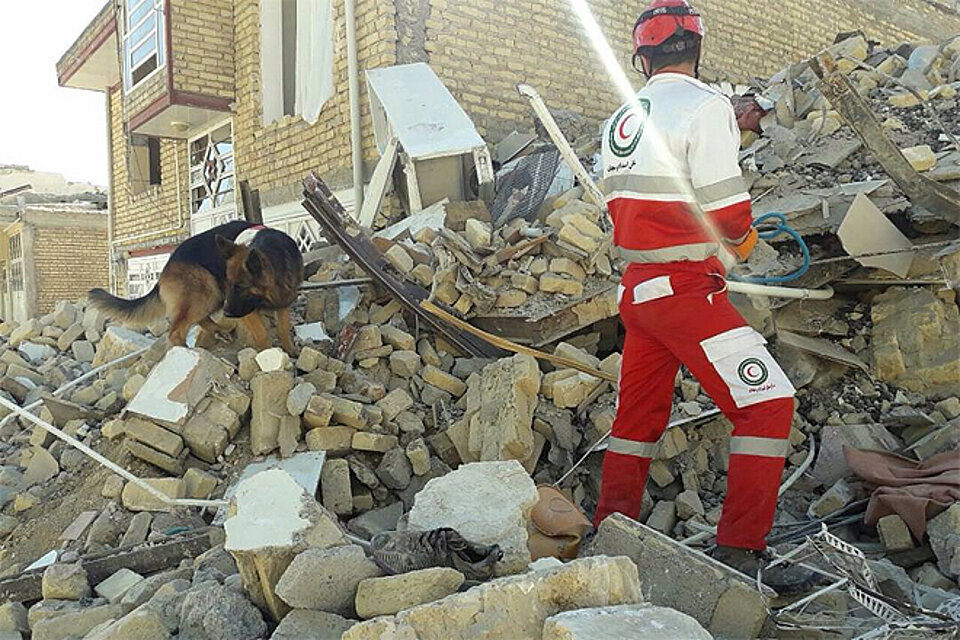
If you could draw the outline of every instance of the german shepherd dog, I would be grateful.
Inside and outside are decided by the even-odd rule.
[[[216,227],[186,240],[174,251],[163,270],[156,286],[142,298],[121,299],[100,288],[89,291],[90,304],[110,318],[130,326],[143,327],[165,315],[170,321],[169,343],[184,346],[189,329],[196,324],[215,336],[220,328],[209,316],[222,308],[226,317],[239,319],[259,350],[268,347],[267,332],[259,312],[263,310],[275,310],[280,341],[287,352],[293,354],[290,308],[296,299],[303,279],[303,259],[295,242],[285,233],[243,221],[234,221]]]

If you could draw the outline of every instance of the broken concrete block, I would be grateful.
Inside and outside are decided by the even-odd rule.
[[[404,450],[398,446],[386,452],[377,468],[376,472],[377,476],[384,485],[393,490],[400,491],[406,488],[410,483],[412,475],[412,468]]]
[[[95,350],[92,343],[86,340],[79,340],[72,343],[71,349],[74,359],[80,362],[91,363],[95,356]]]
[[[277,596],[275,587],[295,556],[308,547],[317,549],[346,544],[346,539],[334,516],[318,505],[311,495],[286,472],[281,469],[269,469],[258,473],[240,483],[233,498],[230,515],[224,523],[226,537],[225,548],[235,558],[245,591],[253,602],[279,621],[289,610],[289,606]]]
[[[131,511],[169,511],[174,508],[153,495],[143,488],[133,482],[127,482],[120,497],[125,508]],[[142,478],[144,482],[171,498],[185,498],[186,490],[185,483],[182,478]]]
[[[656,503],[651,513],[648,517],[646,521],[647,526],[662,533],[669,534],[677,523],[677,511],[675,502],[668,500],[661,500]]]
[[[960,503],[954,503],[945,511],[928,521],[927,526],[927,532],[931,546],[937,559],[938,566],[941,572],[956,579],[960,572]]]
[[[473,250],[489,247],[492,235],[492,229],[490,224],[477,219],[468,219],[465,223],[464,235]]]
[[[421,364],[421,360],[419,355],[413,350],[407,351],[395,351],[390,354],[389,360],[391,372],[402,378],[411,378],[420,372]]]
[[[935,410],[940,412],[948,420],[952,420],[960,416],[960,398],[954,396],[937,402],[934,406]]]
[[[97,346],[95,356],[92,360],[92,366],[97,367],[108,363],[125,356],[149,347],[155,342],[154,338],[145,336],[140,333],[118,326],[111,326],[106,330]],[[129,363],[121,365],[128,366]]]
[[[597,535],[582,554],[589,555],[625,555],[633,560],[642,578],[641,586],[648,601],[655,605],[673,608],[693,617],[711,633],[717,636],[736,638],[760,638],[760,632],[767,617],[767,604],[763,595],[753,587],[754,580],[695,550],[684,546],[668,537],[617,512],[601,522]]]
[[[10,335],[9,342],[10,346],[15,348],[19,346],[21,342],[39,337],[43,328],[39,321],[34,317],[17,326]]]
[[[355,614],[355,597],[359,583],[364,579],[381,576],[382,572],[374,562],[367,558],[362,548],[354,544],[323,549],[309,549],[297,555],[283,574],[276,586],[276,594],[292,607],[324,611],[350,617]]]
[[[31,449],[32,455],[23,474],[20,485],[22,489],[27,489],[35,485],[42,484],[56,476],[60,471],[60,467],[57,461],[46,449],[39,447],[34,447]]]
[[[339,515],[345,515],[351,513],[353,508],[353,499],[350,480],[349,463],[343,459],[331,459],[325,461],[322,469],[320,482],[321,488],[322,503],[325,508]]]
[[[215,638],[222,640],[230,639],[241,640],[257,640],[265,636],[267,628],[261,613],[251,602],[235,589],[213,583],[209,588],[190,590],[183,599],[179,623],[179,638],[183,640]]]
[[[580,297],[583,293],[583,283],[571,278],[548,272],[540,276],[539,285],[539,290],[548,293],[558,293],[574,297]]]
[[[207,414],[194,414],[183,427],[183,440],[194,456],[212,464],[223,454],[230,442],[231,435],[226,429],[208,419]]]
[[[429,472],[430,468],[430,453],[422,437],[408,443],[405,450],[406,455],[410,462],[413,473],[418,476],[422,476]]]
[[[126,422],[124,431],[127,436],[166,454],[173,457],[178,456],[183,449],[184,442],[181,436],[144,419],[132,415]]]
[[[414,260],[401,244],[393,244],[384,254],[384,258],[401,274],[406,274],[412,271],[415,265]]]
[[[286,400],[293,387],[293,374],[282,370],[256,374],[251,381],[252,403],[252,410],[250,428],[250,441],[251,451],[256,455],[266,454],[277,448],[281,417],[287,416]]]
[[[303,414],[303,421],[308,427],[313,428],[327,427],[334,413],[334,402],[330,397],[319,395],[315,395],[310,398]]]
[[[122,537],[119,544],[120,548],[127,548],[136,546],[145,542],[150,532],[153,519],[152,513],[146,512],[141,512],[134,515]]]
[[[703,516],[705,512],[704,507],[696,490],[686,490],[677,495],[675,502],[677,516],[684,521],[698,515]]]
[[[549,271],[556,274],[562,274],[567,275],[578,281],[583,281],[586,277],[586,273],[580,265],[571,259],[563,257],[553,258],[550,262]]]
[[[854,490],[850,486],[843,478],[836,482],[819,498],[812,503],[807,511],[811,518],[818,518],[826,516],[841,509],[854,500],[855,496]]]
[[[820,431],[821,441],[820,449],[811,474],[814,480],[819,484],[830,485],[845,477],[850,471],[843,454],[844,445],[857,449],[885,451],[897,449],[901,446],[897,438],[881,425],[865,424],[863,425],[825,425]]]
[[[185,484],[185,488],[186,498],[203,499],[209,498],[216,489],[219,482],[216,477],[202,470],[192,467],[187,470],[183,477]]]
[[[878,378],[913,391],[937,395],[954,395],[960,375],[960,360],[955,355],[960,349],[960,312],[956,304],[947,304],[927,289],[892,287],[874,298],[871,311],[873,331],[871,344]]]
[[[27,616],[27,611],[23,604],[19,602],[7,602],[0,606],[0,631],[8,633],[17,633],[25,634],[29,632]]]
[[[124,615],[122,607],[116,604],[107,604],[105,605],[82,608],[68,611],[58,615],[43,618],[31,624],[32,640],[66,640],[84,636],[96,627],[107,621],[120,618]]]
[[[563,612],[546,619],[543,631],[543,640],[584,640],[642,638],[671,638],[687,640],[712,640],[713,636],[709,633],[692,617],[670,608],[654,606],[648,603],[632,605],[623,605],[583,609]]]
[[[96,630],[92,630],[89,635],[84,636],[85,640],[125,640],[135,638],[139,640],[166,640],[170,639],[170,634],[159,613],[153,609],[145,607],[132,612],[113,622]]]
[[[116,603],[120,601],[127,592],[129,590],[144,580],[143,576],[127,568],[121,568],[106,579],[100,582],[95,588],[96,594],[111,603]]]
[[[161,361],[151,372],[143,386],[126,407],[126,411],[176,431],[180,430],[193,410],[213,386],[220,384],[227,386],[231,368],[206,351],[189,349],[184,347],[172,347]]]
[[[447,392],[456,397],[461,397],[466,390],[466,386],[464,382],[454,376],[443,371],[435,366],[427,364],[423,369],[421,374],[424,382]]]
[[[276,347],[263,350],[254,357],[257,364],[262,372],[269,372],[282,371],[288,368],[290,364],[289,356],[281,349]]]
[[[453,594],[438,601],[403,610],[393,617],[380,617],[354,626],[343,635],[343,640],[382,640],[389,638],[506,638],[513,640],[541,640],[546,619],[563,611],[602,606],[639,603],[642,599],[636,568],[625,558],[597,558],[578,559],[556,568],[503,578],[484,583],[465,592]]]
[[[43,598],[47,600],[81,600],[90,595],[90,588],[86,571],[79,562],[71,564],[52,564],[44,570],[42,578],[42,590]]]
[[[531,559],[527,543],[527,527],[532,509],[538,498],[535,484],[517,460],[502,462],[480,462],[463,465],[456,470],[442,477],[430,480],[416,496],[408,521],[410,530],[425,531],[441,527],[452,527],[468,540],[477,544],[499,544],[504,554],[503,560],[496,567],[500,575],[523,571]]]
[[[332,420],[335,424],[345,425],[353,428],[360,429],[367,427],[369,421],[368,414],[364,411],[364,407],[361,403],[337,396],[324,395],[333,405]]]
[[[382,410],[384,420],[391,422],[402,412],[413,407],[414,401],[408,392],[405,389],[399,388],[392,391],[376,403],[376,406]]]
[[[539,367],[531,356],[517,355],[507,359],[503,359],[486,366],[481,375],[479,385],[474,384],[467,398],[467,415],[469,419],[468,449],[476,460],[526,460],[533,452],[533,439],[532,422],[537,405],[541,379]]]
[[[580,215],[575,215],[567,218],[557,237],[559,241],[564,242],[577,248],[588,254],[592,254],[600,248],[600,244],[604,236],[602,230],[595,224],[584,216]]]
[[[904,148],[900,150],[903,155],[914,169],[919,172],[927,171],[934,168],[937,163],[937,159],[932,149],[929,145],[920,145],[912,147]]]
[[[106,498],[113,499],[120,497],[125,481],[120,476],[112,475],[104,481],[104,485],[101,489],[101,495]]]
[[[398,440],[397,436],[368,432],[358,431],[353,435],[352,442],[352,449],[360,451],[369,451],[383,453],[397,446]]]
[[[884,547],[889,552],[894,552],[907,550],[914,547],[914,543],[910,532],[904,520],[897,514],[891,514],[878,519],[877,528],[880,540]]]
[[[391,325],[381,325],[380,330],[383,342],[397,350],[404,351],[411,351],[415,349],[416,345],[416,339],[411,335],[405,331]]]
[[[294,387],[287,396],[287,409],[291,416],[299,416],[303,414],[306,409],[308,404],[317,391],[315,386],[308,382],[302,382]]]
[[[287,614],[270,637],[270,640],[340,640],[343,634],[357,622],[332,613],[302,609],[296,609]]]
[[[457,591],[464,581],[464,575],[451,568],[437,567],[420,570],[398,575],[376,578],[367,578],[359,583],[355,599],[356,610],[359,617],[366,619],[387,615],[393,615],[402,610],[443,598]]]
[[[356,430],[349,427],[321,427],[308,431],[305,438],[308,449],[315,451],[325,451],[331,456],[340,456],[348,454],[352,449],[352,441]]]

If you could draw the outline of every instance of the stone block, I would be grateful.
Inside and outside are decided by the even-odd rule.
[[[246,593],[254,604],[266,611],[276,620],[281,620],[291,607],[277,596],[277,583],[297,554],[308,548],[321,549],[346,543],[346,539],[336,520],[336,516],[322,508],[307,491],[282,469],[269,469],[255,474],[238,485],[224,527],[226,535],[225,549],[233,555]]]
[[[352,440],[352,449],[360,451],[369,451],[373,452],[384,453],[397,446],[398,440],[397,436],[368,432],[358,431],[354,433]]]
[[[106,330],[97,346],[95,356],[92,360],[92,366],[97,367],[145,348],[149,348],[154,343],[155,339],[123,327],[117,326],[111,326]]]
[[[422,437],[408,443],[405,450],[406,455],[410,462],[413,473],[418,476],[422,476],[429,472],[430,468],[430,453]]]
[[[315,395],[310,398],[303,414],[303,422],[310,428],[328,427],[334,412],[334,405],[333,401],[330,397],[319,395]]]
[[[662,533],[668,534],[676,524],[677,520],[677,515],[676,502],[669,500],[661,500],[656,503],[651,513],[646,520],[646,525]]]
[[[216,463],[219,457],[223,454],[230,442],[231,436],[227,429],[208,419],[208,414],[203,413],[195,415],[188,420],[183,429],[183,440],[194,456],[211,464]]]
[[[670,638],[680,640],[712,640],[713,636],[709,633],[692,617],[670,608],[644,604],[622,605],[574,610],[560,613],[547,619],[544,624],[543,640],[613,640],[631,638]]]
[[[143,608],[132,612],[115,621],[84,637],[84,640],[129,640],[133,639],[140,640],[169,640],[170,634],[159,613],[149,608]]]
[[[549,270],[556,274],[564,274],[569,276],[578,281],[582,281],[586,278],[586,274],[583,268],[576,262],[568,258],[562,257],[558,258],[554,258],[550,261]]]
[[[392,373],[402,378],[411,378],[419,373],[422,365],[420,357],[414,350],[405,351],[401,350],[392,352],[389,357],[390,368]]]
[[[322,503],[325,508],[339,515],[345,515],[351,513],[353,508],[353,497],[351,488],[349,464],[345,459],[331,459],[325,461],[322,469],[320,482],[321,488]]]
[[[443,371],[435,366],[429,364],[423,368],[421,373],[423,381],[456,397],[461,397],[466,390],[466,384],[462,381],[454,376]]]
[[[71,351],[75,360],[82,363],[92,363],[95,356],[95,350],[93,344],[86,340],[77,340],[71,344]]]
[[[297,554],[276,585],[276,594],[292,607],[323,611],[351,617],[355,614],[355,598],[358,585],[362,580],[382,575],[381,570],[373,561],[367,558],[362,548],[354,544],[323,549],[309,549]]]
[[[416,346],[416,338],[405,331],[391,325],[382,325],[380,329],[382,341],[397,350],[402,351],[413,351]]]
[[[261,351],[255,356],[255,360],[260,370],[267,373],[272,372],[282,371],[290,367],[290,358],[281,348],[275,347]]]
[[[71,600],[76,601],[81,600],[90,595],[90,588],[86,571],[79,562],[70,564],[52,564],[44,570],[41,583],[43,598],[47,600]]]
[[[483,368],[479,383],[474,383],[467,395],[467,411],[464,417],[469,417],[468,448],[470,453],[468,458],[481,461],[500,460],[527,460],[533,452],[534,446],[532,426],[534,414],[537,408],[541,377],[539,367],[531,356],[517,355],[510,358],[497,361]]]
[[[258,640],[264,637],[267,631],[267,626],[260,611],[239,590],[213,583],[206,588],[190,590],[183,599],[179,624],[179,640]]]
[[[820,518],[830,514],[841,509],[851,502],[856,497],[853,489],[843,478],[836,482],[819,498],[812,503],[807,511],[811,518]]]
[[[187,470],[183,477],[185,484],[185,492],[187,497],[198,499],[205,499],[211,496],[216,489],[219,482],[217,478],[209,473],[193,467]]]
[[[341,640],[342,634],[356,624],[356,620],[350,620],[338,615],[326,612],[303,609],[296,609],[287,614],[270,637],[270,640]]]
[[[96,594],[111,603],[118,603],[129,590],[144,580],[143,576],[129,569],[121,568],[109,577],[98,584],[95,588]]]
[[[673,608],[693,617],[712,634],[735,638],[758,638],[767,616],[767,603],[763,595],[753,587],[754,580],[695,550],[684,546],[662,534],[621,514],[613,514],[602,522],[594,539],[581,555],[624,555],[633,560],[641,577],[641,587],[648,601],[655,605]]]
[[[387,487],[396,491],[400,491],[406,488],[410,483],[412,475],[412,467],[403,448],[396,447],[386,452],[377,468],[376,473],[381,482]]]
[[[0,631],[11,633],[18,632],[25,634],[29,632],[27,615],[27,611],[23,604],[19,602],[9,601],[0,606]]]
[[[256,455],[269,453],[278,447],[278,439],[281,418],[287,415],[286,400],[293,387],[293,374],[282,370],[262,373],[254,376],[250,383],[252,395],[252,408],[250,432],[250,444],[252,452]]]
[[[316,387],[312,384],[308,382],[301,382],[294,387],[287,396],[287,411],[294,416],[299,416],[303,414],[307,407],[309,402],[313,398],[317,391]]]
[[[704,507],[697,492],[689,489],[678,494],[675,500],[677,516],[684,521],[698,515],[703,516],[705,512]]]
[[[475,250],[487,247],[490,245],[492,234],[492,229],[489,223],[476,219],[468,219],[465,223],[464,235],[471,247]]]
[[[927,532],[931,546],[937,559],[938,567],[942,573],[955,579],[960,575],[960,503],[955,503],[946,510],[927,522]]]
[[[402,412],[407,410],[414,406],[414,401],[408,392],[402,388],[397,388],[389,393],[375,404],[382,410],[384,420],[391,422]]]
[[[384,258],[402,275],[411,272],[415,264],[413,259],[403,246],[399,244],[393,244],[384,254]]]
[[[174,509],[133,482],[127,482],[120,497],[125,508],[131,511],[168,511]],[[186,494],[186,486],[182,478],[142,478],[145,482],[171,498],[183,498]]]
[[[170,456],[175,457],[179,455],[183,448],[184,443],[181,436],[144,419],[132,415],[126,421],[124,432],[127,436],[149,446]]]
[[[355,599],[356,611],[360,618],[368,619],[380,616],[393,615],[404,609],[441,599],[457,591],[464,581],[464,575],[452,568],[436,567],[396,575],[377,578],[367,578],[359,583]]]
[[[583,293],[583,283],[574,279],[549,272],[540,275],[539,286],[539,290],[546,293],[558,293],[574,297],[580,297]]]
[[[364,407],[361,403],[337,396],[323,395],[333,404],[332,415],[332,422],[336,424],[343,425],[358,429],[362,429],[368,426],[369,421],[368,414],[364,411]]]
[[[45,618],[31,624],[32,633],[31,640],[71,640],[75,638],[84,636],[96,627],[107,621],[122,617],[124,613],[121,606],[116,604],[107,604],[73,610],[57,615]]]
[[[496,568],[500,575],[523,571],[531,559],[527,543],[527,529],[531,511],[538,498],[535,484],[518,461],[512,460],[504,462],[480,462],[463,465],[447,475],[430,480],[416,496],[408,521],[408,527],[412,530],[425,531],[441,527],[451,527],[471,542],[479,544],[499,544],[505,555]]]
[[[622,604],[636,604],[642,600],[636,567],[625,558],[598,557],[575,560],[560,567],[503,578],[484,583],[465,592],[453,594],[438,601],[403,610],[393,617],[380,617],[354,626],[343,635],[343,640],[385,640],[389,638],[419,638],[425,640],[444,640],[448,638],[508,638],[512,640],[542,640],[545,620],[563,611]]]
[[[308,449],[315,451],[325,451],[331,456],[340,456],[348,454],[352,449],[352,441],[356,430],[349,427],[322,427],[308,431],[305,438]]]
[[[915,546],[910,532],[904,520],[898,514],[890,514],[879,519],[877,526],[879,537],[881,542],[884,546],[885,550],[891,553],[911,549]]]
[[[921,172],[927,171],[934,168],[937,163],[937,159],[932,149],[929,145],[920,145],[901,149],[901,152],[910,164],[916,171]]]

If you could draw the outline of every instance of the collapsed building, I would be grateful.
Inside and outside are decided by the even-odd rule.
[[[302,212],[311,221],[306,284],[296,311],[298,355],[250,349],[239,330],[227,343],[198,331],[185,349],[164,344],[165,322],[140,333],[110,324],[82,301],[62,301],[47,315],[0,325],[3,408],[0,530],[3,534],[0,632],[36,638],[588,638],[604,631],[614,637],[881,637],[875,633],[952,634],[960,623],[956,457],[960,434],[960,247],[956,229],[960,115],[955,94],[960,41],[888,48],[855,33],[843,35],[825,54],[790,66],[767,81],[725,85],[741,115],[742,161],[758,214],[781,211],[810,246],[810,269],[790,286],[834,293],[823,301],[736,295],[745,318],[766,337],[799,393],[773,542],[786,559],[816,566],[823,582],[800,599],[779,598],[756,576],[739,575],[700,551],[711,543],[725,489],[729,425],[688,372],[678,375],[671,425],[663,438],[639,522],[615,514],[587,541],[581,529],[545,555],[533,540],[559,536],[538,528],[536,512],[551,485],[587,514],[595,507],[604,440],[613,422],[619,364],[616,287],[622,264],[610,244],[610,226],[588,183],[577,186],[549,131],[509,133],[492,149],[452,145],[442,160],[491,167],[436,184],[441,171],[419,171],[414,138],[401,136],[403,112],[385,97],[377,161],[364,205],[346,209],[321,172],[304,180]],[[440,565],[389,576],[368,554],[369,541],[384,531],[427,532],[450,526],[473,544],[500,546],[495,579]],[[598,146],[599,119],[557,112],[558,125],[583,164],[590,168]],[[787,273],[801,261],[791,242],[772,237],[745,268],[750,273]],[[425,64],[412,67],[442,97],[444,85]],[[228,149],[213,133],[203,152]],[[850,116],[865,104],[873,120]],[[910,492],[919,481],[938,490]]]

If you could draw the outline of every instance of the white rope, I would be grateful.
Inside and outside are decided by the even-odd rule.
[[[40,427],[77,449],[103,466],[138,486],[165,504],[173,506],[212,507],[219,507],[228,505],[227,500],[207,500],[176,498],[170,497],[135,475],[95,451],[83,443],[40,418],[32,414],[25,408],[19,406],[0,396],[0,405]]]

